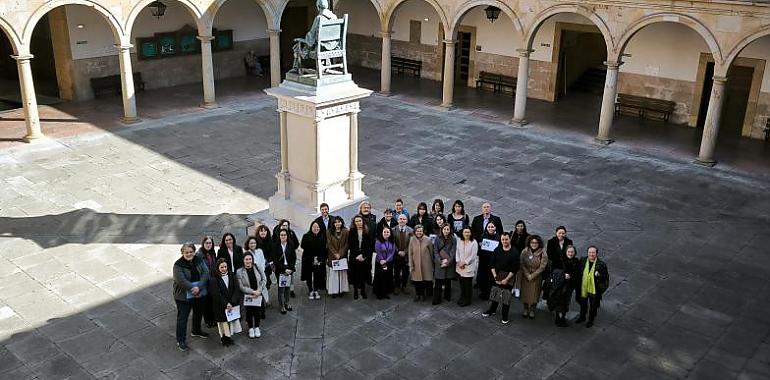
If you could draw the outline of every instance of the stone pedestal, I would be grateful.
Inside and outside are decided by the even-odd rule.
[[[280,86],[265,90],[266,93],[277,98],[281,132],[281,171],[277,174],[278,188],[276,194],[269,198],[269,212],[274,219],[289,219],[298,230],[305,230],[319,214],[318,209],[321,203],[328,203],[332,212],[367,199],[361,188],[363,176],[358,170],[358,124],[359,100],[370,95],[372,91],[358,87],[349,75],[337,75],[316,79],[314,74],[302,76],[290,72]]]

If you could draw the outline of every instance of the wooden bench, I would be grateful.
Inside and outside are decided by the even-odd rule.
[[[99,97],[103,93],[120,95],[122,90],[121,75],[110,75],[110,76],[91,78],[90,83],[95,97]],[[145,84],[142,79],[140,71],[133,73],[134,82],[134,86],[137,91],[144,91],[145,87]]]
[[[481,71],[479,77],[476,81],[476,88],[484,89],[485,85],[491,85],[493,92],[497,93],[498,92],[508,93],[512,95],[515,93],[517,78],[509,76]]]
[[[671,115],[674,111],[676,106],[675,102],[671,101],[651,98],[626,94],[618,94],[617,97],[615,110],[616,114],[620,114],[634,116],[667,122],[669,121]]]
[[[406,71],[411,71],[415,77],[420,77],[421,75],[422,62],[421,61],[404,58],[403,57],[391,56],[391,70],[396,72],[398,74],[402,74]]]

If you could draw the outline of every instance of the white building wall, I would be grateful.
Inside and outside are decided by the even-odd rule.
[[[441,23],[438,15],[432,6],[426,2],[421,0],[408,0],[397,8],[392,25],[393,31],[392,40],[409,41],[410,23],[411,20],[419,20],[422,22],[421,33],[421,43],[427,45],[435,45],[439,44],[438,37],[439,28]]]
[[[380,37],[379,33],[381,28],[379,17],[376,10],[369,0],[339,0],[334,4],[335,8],[334,12],[339,16],[345,14],[349,14],[349,21],[348,30],[349,34],[354,34],[375,37]]]

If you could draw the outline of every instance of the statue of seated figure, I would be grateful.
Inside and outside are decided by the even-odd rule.
[[[300,75],[303,75],[303,60],[311,59],[316,60],[316,72],[319,78],[330,68],[343,68],[341,73],[346,74],[347,70],[345,55],[345,37],[347,18],[339,19],[329,8],[328,0],[317,0],[316,5],[318,13],[309,31],[304,38],[294,38],[295,43],[293,47],[294,59],[292,71]],[[332,64],[331,59],[342,59],[343,64]],[[329,25],[328,21],[338,21],[333,23]]]

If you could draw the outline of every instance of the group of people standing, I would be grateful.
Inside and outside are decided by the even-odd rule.
[[[190,242],[182,246],[182,256],[174,265],[174,294],[178,309],[177,342],[180,349],[186,349],[186,330],[189,313],[193,314],[192,336],[208,337],[201,329],[201,318],[210,327],[217,325],[224,346],[232,344],[231,336],[241,330],[239,319],[246,319],[250,338],[260,337],[259,322],[264,319],[273,275],[278,287],[278,305],[282,314],[292,310],[288,300],[294,296],[292,280],[296,271],[297,250],[301,249],[300,280],[306,282],[309,299],[318,300],[323,289],[334,299],[352,291],[354,299],[368,299],[367,286],[377,299],[389,299],[391,295],[408,294],[408,282],[413,284],[415,303],[430,299],[434,305],[452,300],[452,281],[458,279],[460,294],[457,304],[462,307],[470,305],[475,281],[481,299],[490,301],[482,316],[489,317],[501,306],[501,323],[508,323],[512,298],[521,298],[524,318],[534,319],[537,303],[544,298],[557,326],[567,326],[566,317],[573,291],[581,310],[576,324],[588,320],[587,327],[593,326],[602,295],[609,285],[609,276],[606,264],[598,258],[598,247],[588,246],[587,256],[579,259],[565,227],[557,226],[555,236],[545,243],[540,236],[528,233],[525,222],[518,220],[512,232],[504,231],[501,219],[492,213],[491,203],[483,202],[480,214],[470,219],[461,200],[456,200],[445,215],[443,200],[434,200],[429,211],[426,203],[420,202],[412,216],[398,198],[379,220],[372,212],[370,202],[362,202],[347,228],[343,218],[331,215],[327,203],[320,206],[320,216],[312,222],[300,241],[287,220],[281,220],[272,232],[264,225],[257,227],[255,236],[247,238],[244,249],[237,245],[233,234],[225,233],[216,254],[211,237],[204,238],[198,252]],[[240,305],[245,309],[235,318],[232,311]]]

